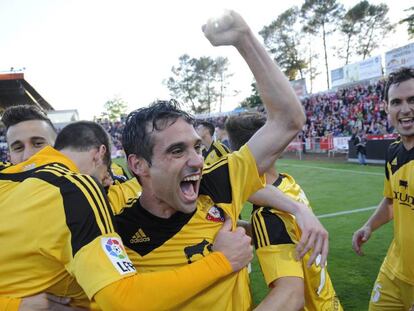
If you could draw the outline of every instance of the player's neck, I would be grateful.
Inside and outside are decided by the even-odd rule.
[[[175,209],[170,206],[165,202],[160,200],[156,197],[154,193],[150,193],[147,191],[143,190],[139,200],[142,207],[150,213],[157,217],[167,219],[169,218],[177,212]]]
[[[204,145],[207,151],[210,149],[213,142],[213,139],[210,137],[205,137],[202,142]]]
[[[401,136],[401,140],[406,150],[411,150],[414,146],[414,136]]]

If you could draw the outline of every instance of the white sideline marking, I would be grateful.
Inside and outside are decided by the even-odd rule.
[[[372,210],[377,208],[377,206],[372,206],[370,207],[369,207],[357,209],[350,210],[333,213],[324,214],[322,215],[317,215],[318,218],[327,218],[332,217],[349,214],[354,213],[355,213]]]
[[[371,175],[379,176],[383,176],[385,175],[384,173],[368,172],[352,170],[338,169],[321,167],[315,166],[301,165],[291,164],[279,163],[278,166],[284,166],[301,167],[315,169],[326,170],[333,171],[344,172],[360,174]]]

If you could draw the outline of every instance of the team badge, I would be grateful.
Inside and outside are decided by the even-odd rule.
[[[214,206],[212,206],[209,210],[206,217],[207,220],[215,222],[224,222],[225,218],[224,217],[224,212],[221,208]]]
[[[127,255],[124,247],[121,240],[119,238],[111,237],[109,238],[105,237],[101,239],[101,244],[103,249],[105,253],[108,257],[113,265],[117,270],[121,274],[125,274],[137,271]]]

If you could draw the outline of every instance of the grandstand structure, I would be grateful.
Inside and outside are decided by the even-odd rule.
[[[35,88],[26,81],[24,77],[24,73],[18,72],[20,73],[9,72],[11,73],[4,73],[0,74],[0,113],[8,107],[15,105],[21,105],[23,104],[34,105],[46,112],[54,109],[39,93]]]

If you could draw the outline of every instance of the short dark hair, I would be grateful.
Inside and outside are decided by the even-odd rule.
[[[146,107],[137,109],[133,111],[127,116],[122,136],[122,142],[127,158],[130,154],[134,154],[145,159],[150,166],[153,152],[153,144],[152,133],[155,131],[161,131],[175,123],[177,119],[181,118],[191,125],[194,125],[194,118],[189,114],[181,110],[177,101],[173,100],[166,101],[164,100],[159,100]]]
[[[399,84],[410,79],[414,79],[414,68],[403,67],[398,70],[394,72],[390,73],[387,79],[384,90],[384,99],[387,104],[389,99],[388,94],[389,90],[392,84]]]
[[[201,125],[202,126],[208,129],[209,132],[211,136],[213,136],[215,132],[215,128],[213,124],[211,122],[205,121],[199,121],[198,123],[197,121],[197,126]]]
[[[245,113],[238,116],[232,116],[228,118],[225,124],[225,127],[228,133],[230,145],[231,149],[235,151],[240,149],[266,122],[266,117],[258,113]]]
[[[111,161],[111,145],[109,136],[102,126],[92,121],[78,121],[69,124],[62,129],[57,136],[54,148],[60,150],[67,148],[79,151],[87,151],[93,148],[99,148],[102,144],[107,148],[104,158],[104,162],[109,168]]]
[[[56,129],[51,121],[43,111],[39,108],[35,106],[31,105],[18,105],[12,106],[7,108],[4,112],[1,119],[6,128],[6,133],[10,127],[22,122],[35,120],[44,121],[49,124],[52,130],[56,133]]]

